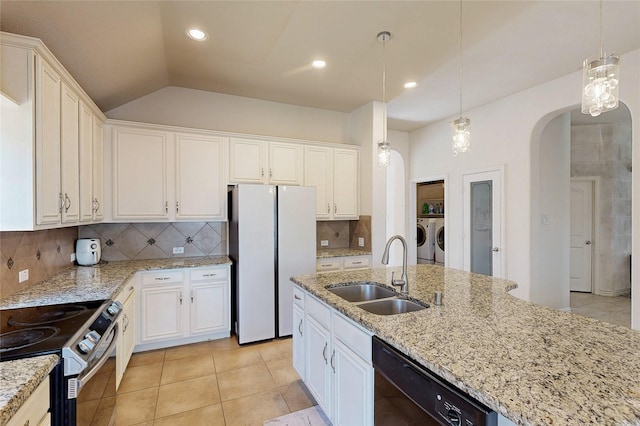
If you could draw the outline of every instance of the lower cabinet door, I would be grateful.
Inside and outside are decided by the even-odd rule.
[[[293,309],[293,366],[303,381],[306,381],[305,370],[305,335],[304,312],[301,308],[294,304]]]
[[[190,332],[192,335],[216,331],[223,331],[229,328],[227,319],[229,315],[227,311],[226,282],[208,283],[191,284],[190,293]]]
[[[117,343],[116,356],[116,390],[118,388],[134,349],[136,341],[135,336],[136,323],[135,312],[135,293],[132,293],[127,299],[123,305],[120,322],[119,339]]]
[[[180,285],[169,285],[154,287],[143,288],[141,291],[140,320],[140,342],[143,343],[182,337],[183,333],[183,287],[181,283]]]
[[[307,315],[306,320],[307,341],[306,356],[306,374],[307,380],[306,385],[326,415],[331,419],[332,415],[332,370],[329,364],[331,352],[331,335],[329,331],[314,319]]]
[[[372,366],[357,355],[338,339],[334,339],[334,351],[331,358],[331,364],[334,375],[334,416],[331,423],[338,425],[373,425],[373,389],[374,371]]]

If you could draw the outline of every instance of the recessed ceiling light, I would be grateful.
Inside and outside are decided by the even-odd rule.
[[[417,85],[417,83],[412,81],[413,82],[408,82],[404,84],[404,88],[410,89],[411,88],[415,88]]]
[[[324,69],[326,66],[326,62],[323,60],[314,60],[312,63],[312,67],[318,69]]]
[[[187,29],[186,32],[187,36],[194,40],[201,41],[206,40],[208,37],[207,33],[201,30],[194,28],[190,28],[192,29]]]

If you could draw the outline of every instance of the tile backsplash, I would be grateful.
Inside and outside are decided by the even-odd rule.
[[[0,266],[0,298],[6,297],[14,293],[38,282],[62,270],[71,265],[70,255],[75,252],[75,244],[78,234],[78,227],[56,229],[37,231],[24,231],[0,232],[0,258],[2,262]],[[22,283],[18,283],[19,270],[29,269],[29,279]]]
[[[108,261],[189,257],[228,254],[227,245],[227,222],[177,222],[175,223],[109,223],[81,226],[78,231],[78,238],[100,238],[102,247],[102,259]],[[184,247],[184,253],[178,254],[173,254],[173,247]]]
[[[317,250],[322,249],[321,240],[327,240],[329,244],[327,248],[347,248],[367,250],[371,251],[371,216],[360,216],[360,219],[356,221],[319,221],[316,223],[317,229]],[[358,237],[364,238],[365,242],[364,247],[358,246]]]

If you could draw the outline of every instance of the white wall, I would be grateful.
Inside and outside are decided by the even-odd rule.
[[[580,103],[581,70],[571,74],[529,89],[466,112],[471,121],[471,151],[456,157],[451,156],[449,121],[441,121],[414,131],[410,133],[410,179],[441,174],[450,176],[447,185],[447,246],[449,267],[462,268],[462,189],[461,174],[465,171],[496,166],[505,165],[506,239],[506,277],[517,282],[520,287],[511,293],[526,300],[531,300],[531,251],[539,248],[532,247],[531,230],[532,140],[539,138],[546,123],[540,126],[541,119],[548,121]],[[623,55],[621,59],[620,98],[631,110],[633,129],[633,163],[636,170],[640,169],[640,49]],[[633,217],[640,217],[640,174],[633,173]],[[640,328],[640,297],[634,297],[632,304],[632,323],[635,328]],[[633,294],[640,294],[640,263],[636,258],[633,271]],[[636,230],[639,223],[633,222],[633,252],[640,254],[640,237]]]
[[[538,143],[532,144],[532,167],[531,200],[539,200],[531,204],[531,246],[537,248],[531,251],[531,287],[530,298],[532,302],[560,309],[570,309],[569,293],[570,289],[570,181],[571,113],[567,112],[550,121],[544,128]],[[534,163],[539,166],[534,169]]]
[[[149,123],[232,132],[292,138],[337,143],[349,143],[349,114],[255,99],[198,90],[175,87],[166,87],[148,95],[137,99],[106,113],[107,118]]]

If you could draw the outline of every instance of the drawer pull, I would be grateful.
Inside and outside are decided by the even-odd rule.
[[[213,277],[217,275],[216,273],[211,273],[207,274],[203,274],[203,277]]]
[[[301,300],[301,299],[298,295],[294,295],[294,298],[297,300]]]
[[[133,284],[131,287],[130,285],[129,291],[133,291],[134,287]]]
[[[353,265],[358,265],[364,263],[361,261],[357,261],[359,262],[352,262]]]
[[[330,267],[334,265],[330,264],[323,264],[320,266],[325,267]]]
[[[168,277],[156,277],[155,280],[162,281],[171,279]]]

